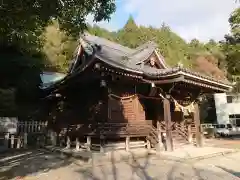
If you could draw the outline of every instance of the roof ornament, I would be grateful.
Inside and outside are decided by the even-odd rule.
[[[155,64],[155,58],[154,57],[150,57],[150,65],[153,67]]]
[[[102,47],[101,45],[97,44],[95,44],[95,47],[97,51],[101,51]]]
[[[182,68],[183,68],[183,64],[180,60],[177,65],[177,67]]]

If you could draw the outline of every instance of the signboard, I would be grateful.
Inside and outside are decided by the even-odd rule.
[[[17,125],[18,121],[17,117],[0,117],[0,132],[4,132],[5,133],[7,132],[11,134],[17,133]]]

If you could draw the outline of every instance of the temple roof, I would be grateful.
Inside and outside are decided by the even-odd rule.
[[[147,59],[156,51],[157,45],[153,42],[150,41],[142,45],[135,49],[131,49],[127,47],[118,44],[110,41],[106,39],[88,34],[89,33],[85,33],[85,34],[81,36],[82,40],[83,40],[90,45],[97,45],[101,46],[101,50],[96,52],[95,56],[99,59],[111,65],[131,71],[136,72],[142,73],[143,70],[141,65],[138,63]],[[165,66],[164,62],[162,62],[163,66]]]
[[[78,47],[83,47],[84,51],[93,56],[94,51],[94,58],[89,59],[86,61],[79,67],[72,66],[68,74],[61,81],[50,87],[51,88],[63,84],[74,77],[82,72],[92,63],[97,59],[110,67],[110,69],[106,68],[106,70],[119,73],[121,71],[130,76],[141,79],[148,82],[158,82],[164,79],[172,79],[180,77],[181,81],[212,89],[214,89],[219,92],[224,92],[232,90],[232,84],[228,81],[218,80],[212,77],[201,74],[187,69],[179,66],[177,67],[168,67],[165,62],[164,58],[156,50],[157,46],[155,43],[150,41],[134,49],[129,48],[100,37],[95,36],[85,33],[80,37],[80,46]],[[149,66],[144,64],[153,54],[157,57],[157,60],[161,67],[158,68]],[[76,58],[72,64],[79,64],[75,62],[77,62],[80,58]]]
[[[86,42],[87,44],[92,46],[95,45],[99,45],[101,48],[101,50],[97,51],[95,56],[99,59],[108,64],[115,67],[141,74],[144,76],[153,77],[163,77],[167,75],[172,75],[177,73],[180,74],[191,76],[195,78],[207,81],[211,81],[214,84],[221,84],[230,88],[232,84],[226,80],[217,80],[216,78],[204,75],[197,72],[192,71],[182,67],[172,67],[174,68],[167,67],[163,57],[159,54],[158,54],[156,50],[157,46],[155,43],[150,41],[140,46],[135,49],[131,49],[103,38],[95,36],[86,33],[81,36],[82,40]],[[154,52],[157,53],[158,58],[163,67],[162,69],[158,69],[153,67],[147,66],[142,66],[141,63],[142,62],[150,57]]]

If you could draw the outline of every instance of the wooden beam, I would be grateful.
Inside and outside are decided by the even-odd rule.
[[[173,144],[172,135],[171,120],[170,104],[170,103],[169,99],[165,98],[163,101],[164,107],[164,119],[166,127],[166,143],[167,151],[173,151]]]
[[[152,97],[156,95],[157,91],[157,88],[155,87],[151,87],[150,91],[148,95],[148,96]]]
[[[162,100],[162,97],[151,97],[138,94],[137,94],[139,98],[143,99],[147,99],[158,100]]]
[[[184,81],[184,76],[182,75],[178,77],[175,77],[171,78],[171,77],[168,79],[164,78],[166,79],[158,80],[142,80],[149,83],[154,82],[156,84],[171,84],[171,83]]]
[[[202,145],[202,137],[201,133],[200,118],[199,111],[199,107],[198,103],[195,103],[194,106],[194,110],[193,117],[196,128],[196,143],[197,147],[202,147],[203,143]]]

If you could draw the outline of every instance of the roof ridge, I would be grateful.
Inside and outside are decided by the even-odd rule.
[[[83,38],[83,40],[89,43],[91,43],[90,41],[86,39],[86,36],[95,38],[95,40],[105,41],[106,43],[100,44],[98,45],[104,46],[117,51],[124,53],[126,55],[128,55],[132,53],[127,53],[127,52],[123,50],[123,49],[125,49],[125,50],[129,51],[133,51],[135,50],[128,47],[122,45],[116,42],[111,41],[105,38],[93,35],[87,32],[85,32],[85,34],[84,32],[82,36],[81,34],[81,38]],[[120,47],[118,48],[115,48],[111,46],[111,45],[114,45]],[[108,43],[111,44],[109,45],[105,44]],[[122,48],[124,48],[122,49],[119,49]]]
[[[130,55],[135,55],[136,54],[140,51],[144,49],[149,48],[149,45],[153,45],[150,47],[153,47],[155,50],[157,48],[157,44],[153,41],[147,41],[147,42],[141,45],[134,49],[135,51]]]
[[[206,79],[220,83],[228,85],[232,85],[231,82],[226,79],[227,80],[220,80],[216,78],[212,77],[214,76],[209,76],[199,72],[191,71],[190,69],[182,67],[175,67],[179,69],[179,71],[182,71],[186,73],[190,74]]]

